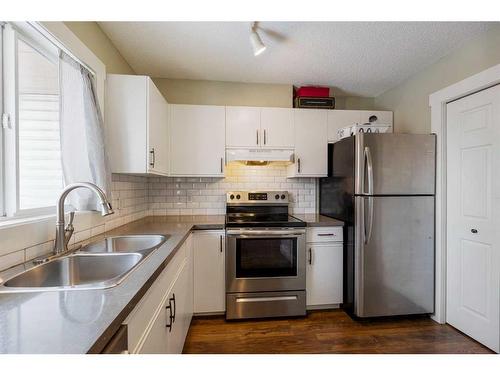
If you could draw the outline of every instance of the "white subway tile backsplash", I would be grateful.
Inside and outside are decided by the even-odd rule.
[[[16,265],[24,262],[25,258],[25,254],[24,250],[20,250],[1,256],[0,257],[0,270],[6,269],[12,267]]]
[[[49,241],[44,243],[30,247],[26,249],[25,250],[25,259],[26,261],[34,259],[40,257],[44,255],[47,255],[53,251],[54,243],[54,241]]]
[[[164,177],[148,179],[149,210],[155,215],[164,215],[166,210],[166,215],[188,215],[225,214],[225,196],[227,191],[236,190],[286,190],[290,193],[291,213],[314,213],[316,208],[316,179],[310,178],[300,178],[290,179],[286,178],[286,166],[280,165],[258,166],[254,167],[235,164],[231,164],[226,167],[226,178],[186,178],[178,177],[174,178]],[[160,189],[163,184],[166,188]]]

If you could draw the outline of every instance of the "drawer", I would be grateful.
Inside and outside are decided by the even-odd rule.
[[[166,267],[158,277],[134,309],[126,319],[124,323],[128,328],[128,345],[130,352],[134,352],[143,335],[154,316],[156,311],[171,287],[187,255],[187,247],[184,243]]]
[[[304,290],[298,291],[269,292],[249,293],[228,293],[226,297],[226,319],[230,320],[237,319],[260,318],[264,318],[288,316],[302,316],[306,315],[306,294]]]
[[[312,227],[307,229],[306,238],[306,242],[343,242],[343,226],[336,226],[334,227]]]

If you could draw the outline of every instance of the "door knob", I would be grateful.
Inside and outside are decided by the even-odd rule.
[[[478,232],[478,230],[473,228],[472,230],[471,228],[471,232],[474,234],[477,234]]]

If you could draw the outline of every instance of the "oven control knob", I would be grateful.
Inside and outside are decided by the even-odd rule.
[[[236,196],[236,199],[240,199],[241,197],[238,193]]]
[[[285,199],[286,197],[283,193],[281,196],[281,199]]]
[[[230,196],[231,201],[232,200],[236,197],[232,194]]]
[[[276,193],[275,198],[277,201],[280,197],[280,195],[278,194],[277,195]]]

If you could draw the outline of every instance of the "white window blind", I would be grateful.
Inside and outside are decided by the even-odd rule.
[[[19,206],[20,210],[53,206],[63,186],[63,181],[61,161],[59,122],[59,88],[58,65],[57,60],[50,59],[22,40],[18,40],[18,83],[19,165]]]

